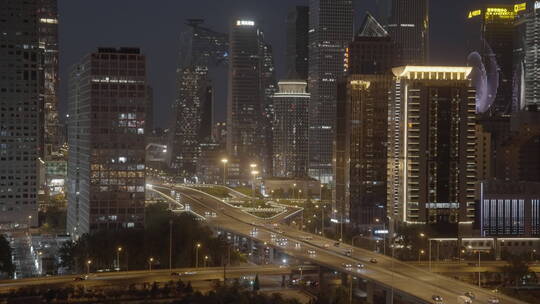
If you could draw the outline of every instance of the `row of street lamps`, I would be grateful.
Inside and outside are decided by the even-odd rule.
[[[124,249],[123,247],[117,247],[116,252],[116,263],[117,267],[116,270],[120,272],[120,253],[125,250]],[[196,243],[195,247],[196,251],[196,255],[195,268],[199,268],[199,250],[202,246],[202,244],[200,243]],[[150,272],[155,261],[153,257],[149,257],[148,260],[148,269]],[[86,262],[87,274],[90,274],[90,268],[93,262],[90,258]],[[210,259],[208,255],[204,255],[204,262],[203,267],[206,267],[207,265],[208,260]],[[169,268],[172,268],[172,265],[170,263]],[[171,260],[168,262],[171,263]]]

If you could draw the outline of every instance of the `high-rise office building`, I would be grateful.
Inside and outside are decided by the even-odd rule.
[[[100,48],[99,50],[84,57],[71,71],[69,85],[69,132],[68,138],[69,148],[68,171],[68,205],[67,230],[75,239],[86,233],[104,229],[139,228],[144,226],[145,182],[145,110],[147,102],[146,59],[139,49],[127,48]]]
[[[57,0],[38,0],[39,36],[40,47],[43,51],[43,67],[44,77],[43,81],[44,89],[43,93],[44,103],[43,121],[44,125],[43,130],[43,134],[44,138],[43,143],[43,155],[47,161],[47,156],[58,151],[64,140],[62,135],[58,112],[59,68],[59,54],[58,31],[58,15]]]
[[[345,78],[345,66],[344,62],[346,49],[353,37],[353,7],[352,0],[310,0],[309,53],[309,63],[308,90],[311,94],[310,109],[309,154],[310,162],[308,174],[324,183],[331,183],[333,175],[332,162],[336,120],[337,88],[337,83]]]
[[[264,147],[264,137],[262,133],[265,118],[263,114],[264,106],[264,91],[261,87],[262,82],[261,63],[261,48],[260,33],[255,21],[246,19],[238,19],[231,25],[230,40],[229,89],[227,116],[227,149],[229,156],[238,159],[241,167],[241,173],[249,179],[250,170],[249,166],[252,162],[261,165],[265,158]]]
[[[306,92],[307,82],[303,80],[288,79],[279,82],[279,91],[273,96],[273,100],[275,115],[273,127],[273,156],[274,176],[294,178],[299,177],[306,177],[308,170],[308,133],[309,101],[310,95]]]
[[[405,66],[393,69],[395,81],[388,113],[388,151],[387,202],[388,216],[396,222],[435,224],[461,223],[474,221],[475,213],[475,192],[476,172],[475,149],[475,91],[472,87],[468,78],[472,68],[465,67]]]
[[[521,18],[524,24],[525,32],[523,44],[524,54],[524,59],[523,87],[518,87],[519,91],[524,91],[524,98],[520,99],[518,110],[526,109],[529,106],[535,106],[540,108],[540,62],[536,59],[540,57],[540,10],[536,9],[536,6],[531,5],[528,9],[527,14]]]
[[[408,65],[422,65],[426,64],[429,56],[429,0],[390,0],[390,15],[388,21],[387,28],[393,41],[401,48],[401,64]]]
[[[43,84],[44,80],[43,65],[43,50],[40,46],[40,34],[41,24],[37,13],[40,9],[39,2],[35,1],[0,0],[0,20],[2,20],[2,33],[0,37],[0,109],[0,224],[36,225],[38,206],[37,202],[38,184],[38,158],[43,155],[43,97],[44,91]]]
[[[173,106],[172,124],[170,137],[171,159],[171,168],[182,177],[193,177],[196,170],[196,165],[200,152],[200,142],[210,139],[200,136],[206,132],[200,129],[208,127],[208,119],[213,120],[212,105],[214,96],[211,79],[213,68],[226,64],[228,59],[228,34],[219,33],[203,26],[203,20],[197,19],[190,19],[187,24],[190,28],[182,34],[179,61],[177,72],[177,98]]]
[[[347,56],[348,70],[350,74],[346,82],[340,86],[340,91],[338,101],[338,113],[339,117],[336,130],[335,153],[335,186],[336,210],[344,209],[345,215],[356,230],[384,223],[386,219],[386,191],[387,161],[386,147],[387,137],[388,103],[393,77],[391,70],[395,65],[398,49],[380,23],[368,13],[354,40],[349,46]],[[343,207],[339,203],[344,202]]]
[[[272,46],[265,40],[262,32],[259,32],[259,38],[260,44],[259,48],[260,68],[260,86],[261,92],[260,96],[261,100],[261,104],[262,116],[260,136],[262,136],[261,141],[264,145],[260,160],[260,168],[264,176],[272,176],[273,138],[272,123],[274,119],[274,115],[273,102],[272,98],[278,90],[275,73],[275,70]]]
[[[490,109],[490,113],[509,113],[512,109],[512,92],[513,82],[515,22],[518,11],[514,5],[497,5],[495,6],[489,6],[469,12],[468,16],[469,22],[480,30],[479,35],[480,39],[479,52],[482,58],[486,73],[486,75],[496,75],[493,86],[497,86],[496,95]]]
[[[309,37],[308,33],[309,29],[309,7],[305,6],[295,6],[288,13],[286,22],[287,24],[287,37],[286,62],[289,75],[297,75],[296,77],[300,79],[308,79],[309,57],[309,50],[308,46],[309,42]]]

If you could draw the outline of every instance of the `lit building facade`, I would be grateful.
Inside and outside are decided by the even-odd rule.
[[[513,182],[492,180],[488,182],[482,182],[479,184],[480,198],[480,227],[482,236],[540,236],[540,182]]]
[[[57,0],[38,0],[39,36],[39,43],[40,47],[43,51],[43,67],[44,77],[43,81],[44,89],[43,94],[44,102],[43,123],[44,121],[43,134],[44,138],[43,143],[44,147],[43,152],[45,159],[54,152],[58,152],[65,139],[62,135],[58,112],[58,103],[59,99],[58,95],[59,85],[59,54],[58,31],[58,13]]]
[[[37,196],[39,185],[38,160],[43,154],[43,116],[44,96],[43,50],[40,46],[40,29],[42,25],[36,12],[40,10],[39,1],[29,1],[5,0],[0,2],[0,20],[2,20],[2,35],[0,35],[0,163],[0,224],[7,225],[35,226],[37,222],[38,209]]]
[[[388,216],[395,221],[422,224],[457,223],[473,222],[475,214],[475,192],[476,172],[475,149],[476,142],[475,131],[475,92],[468,79],[471,69],[467,67],[406,66],[393,69],[395,79],[388,111],[388,151],[387,202]]]
[[[262,136],[261,141],[264,145],[260,160],[260,168],[264,176],[273,176],[273,171],[272,161],[273,155],[273,136],[272,123],[274,119],[273,96],[278,90],[275,74],[275,70],[272,46],[264,40],[264,36],[262,32],[259,32],[259,38],[260,44],[259,48],[260,68],[261,75],[260,76],[261,102],[262,116],[260,136]]]
[[[209,141],[208,126],[213,124],[213,105],[214,95],[211,80],[211,72],[213,68],[226,64],[228,59],[228,35],[211,30],[202,26],[203,20],[191,19],[187,23],[190,28],[181,35],[180,62],[177,71],[177,98],[173,106],[172,126],[170,135],[171,163],[171,169],[181,177],[190,178],[195,175],[197,163],[200,153],[200,142]]]
[[[430,23],[429,16],[429,0],[390,0],[390,15],[386,27],[392,39],[400,48],[401,60],[400,64],[407,65],[422,65],[426,64],[429,56],[429,27]]]
[[[279,92],[275,93],[273,97],[275,116],[273,126],[273,156],[274,176],[294,178],[307,176],[308,168],[308,132],[309,102],[310,96],[306,91],[307,84],[305,80],[291,80],[279,81]]]
[[[310,0],[309,49],[309,63],[308,90],[311,94],[310,109],[309,152],[310,163],[309,168],[309,175],[324,183],[331,183],[333,176],[332,162],[333,156],[333,143],[335,134],[337,97],[337,85],[339,81],[343,80],[346,74],[344,65],[346,49],[353,37],[353,5],[351,0]]]
[[[80,63],[72,68],[70,76],[69,116],[68,193],[67,230],[75,240],[83,234],[105,229],[142,228],[144,224],[145,184],[145,110],[147,102],[146,59],[137,48],[101,48],[96,52],[85,56]]]

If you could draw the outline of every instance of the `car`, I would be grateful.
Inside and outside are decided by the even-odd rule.
[[[74,278],[73,281],[83,281],[87,279],[87,276],[78,276]]]
[[[335,247],[339,247],[340,246],[340,242],[335,242],[334,245]]]
[[[460,296],[458,296],[457,301],[458,304],[471,304],[473,303],[472,299],[466,296],[462,295]]]
[[[353,268],[352,267],[352,265],[348,263],[342,263],[342,267],[343,267],[347,269]]]
[[[443,297],[439,295],[432,295],[432,300],[436,302],[434,303],[440,304],[438,303],[443,303]]]
[[[371,258],[369,261],[372,263],[376,264],[377,262],[378,264],[378,260],[375,258]]]
[[[313,240],[313,237],[309,236],[305,236],[301,238],[305,241]]]
[[[181,274],[177,272],[171,272],[171,276],[180,276]]]
[[[365,267],[365,265],[361,263],[359,263],[355,266],[360,269],[366,268]]]
[[[351,257],[352,255],[352,250],[348,249],[343,253],[348,257]]]
[[[487,303],[490,304],[499,304],[500,302],[500,300],[496,297],[491,297],[489,298]]]
[[[317,251],[311,249],[307,250],[307,252],[308,254],[313,256],[314,254],[315,256],[316,252]]]
[[[475,295],[474,293],[469,291],[470,292],[466,292],[463,294],[473,300],[475,299]]]
[[[330,245],[327,243],[326,242],[323,246],[323,247],[328,248]]]

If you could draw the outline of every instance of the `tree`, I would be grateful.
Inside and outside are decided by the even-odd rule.
[[[253,286],[253,291],[257,291],[256,292],[260,290],[260,284],[258,274],[256,274]]]
[[[12,261],[12,251],[10,245],[8,241],[5,237],[4,235],[0,235],[0,272],[5,274],[11,278],[14,275],[15,271],[15,266]]]
[[[508,265],[503,267],[503,271],[506,275],[509,280],[514,282],[516,287],[521,279],[530,272],[529,266],[526,255],[522,256],[518,255],[509,255],[507,258]]]

